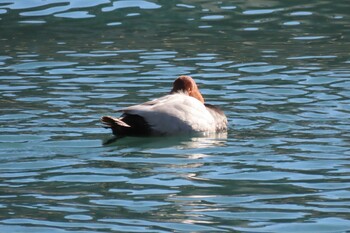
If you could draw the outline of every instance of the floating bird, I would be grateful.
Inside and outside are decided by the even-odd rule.
[[[206,103],[195,82],[190,76],[180,76],[174,81],[172,89],[170,93],[160,98],[140,104],[124,108],[119,110],[122,114],[118,119],[110,116],[102,116],[101,121],[106,128],[111,128],[114,135],[118,137],[129,136],[155,136],[187,134],[200,133],[204,134],[208,133],[223,132],[227,130],[227,119],[223,111],[217,107]]]

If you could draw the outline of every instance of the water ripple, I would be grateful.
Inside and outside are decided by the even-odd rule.
[[[0,229],[5,232],[183,232],[345,232],[350,230],[350,223],[347,217],[349,206],[349,148],[350,78],[348,47],[348,5],[344,2],[325,1],[314,3],[305,2],[301,4],[272,1],[262,3],[258,1],[233,2],[228,1],[168,2],[138,0],[134,1],[73,1],[69,0],[29,1],[15,1],[9,0],[0,4],[0,20],[2,24],[0,66],[1,73],[0,86],[1,127],[0,144],[0,208],[1,212]],[[102,143],[113,135],[98,122],[101,115],[119,115],[117,109],[159,97],[169,92],[175,77],[184,74],[193,75],[207,102],[221,106],[230,121],[228,133],[203,137],[137,138],[123,138],[107,146]]]

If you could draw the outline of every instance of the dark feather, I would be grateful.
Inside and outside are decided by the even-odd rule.
[[[138,115],[127,114],[123,114],[120,118],[114,118],[109,116],[105,116],[101,118],[101,122],[107,127],[105,128],[111,128],[114,135],[119,136],[147,136],[151,135],[152,131],[149,125],[145,120],[144,118]]]

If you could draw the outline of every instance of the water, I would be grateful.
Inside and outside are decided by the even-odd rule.
[[[1,232],[88,232],[349,232],[350,190],[349,134],[350,92],[350,18],[348,1],[225,1],[112,1],[107,0],[89,1],[28,1],[0,0],[0,75],[1,110],[0,121],[0,226]],[[99,116],[113,113],[119,108],[159,97],[169,92],[173,81],[179,74],[190,74],[196,79],[207,102],[221,106],[229,118],[228,134],[205,137],[126,138],[107,146],[101,145],[112,136],[99,122]]]

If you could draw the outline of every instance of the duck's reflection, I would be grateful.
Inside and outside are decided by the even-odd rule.
[[[224,146],[227,141],[227,132],[220,133],[216,133],[204,135],[169,136],[167,137],[127,137],[121,138],[115,137],[107,139],[103,142],[103,145],[112,147],[116,146],[121,149],[126,148],[134,148],[139,150],[150,149],[172,148],[179,149],[191,149],[202,148],[217,147]]]

